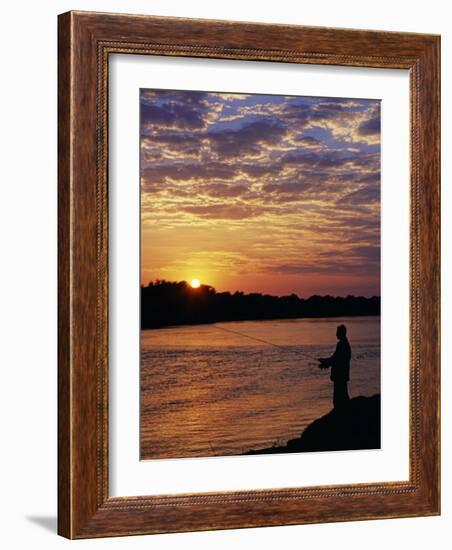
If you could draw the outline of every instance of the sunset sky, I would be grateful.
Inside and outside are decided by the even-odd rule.
[[[176,281],[197,279],[222,291],[262,292],[277,295],[295,294],[305,297],[315,294],[380,296],[380,101],[367,100],[153,90],[141,90],[141,283],[157,279]]]

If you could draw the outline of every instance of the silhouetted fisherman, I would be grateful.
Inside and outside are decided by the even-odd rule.
[[[338,340],[335,352],[331,357],[318,359],[320,363],[319,368],[323,369],[331,367],[331,373],[330,377],[334,384],[333,404],[334,408],[339,408],[348,402],[349,398],[347,384],[349,380],[350,363],[351,355],[351,348],[348,340],[346,336],[346,328],[344,324],[337,327],[336,336]]]

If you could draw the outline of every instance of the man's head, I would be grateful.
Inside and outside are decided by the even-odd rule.
[[[337,325],[337,329],[336,333],[337,339],[341,340],[345,338],[346,336],[346,326],[342,324],[338,326]]]

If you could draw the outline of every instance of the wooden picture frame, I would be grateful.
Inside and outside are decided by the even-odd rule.
[[[385,518],[436,515],[440,513],[440,410],[439,333],[440,177],[439,110],[440,38],[433,35],[230,22],[82,12],[70,12],[59,16],[59,65],[58,206],[59,210],[58,283],[59,300],[58,343],[58,533],[69,538],[80,538]],[[404,69],[410,70],[411,141],[410,304],[410,439],[409,481],[214,493],[110,498],[108,488],[108,104],[107,100],[109,55],[114,53],[195,57]]]

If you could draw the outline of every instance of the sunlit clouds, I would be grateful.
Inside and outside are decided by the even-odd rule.
[[[141,90],[141,185],[142,249],[141,278],[143,285],[154,279],[201,281],[221,290],[285,294],[380,295],[380,102],[372,100],[293,97],[175,91]]]

